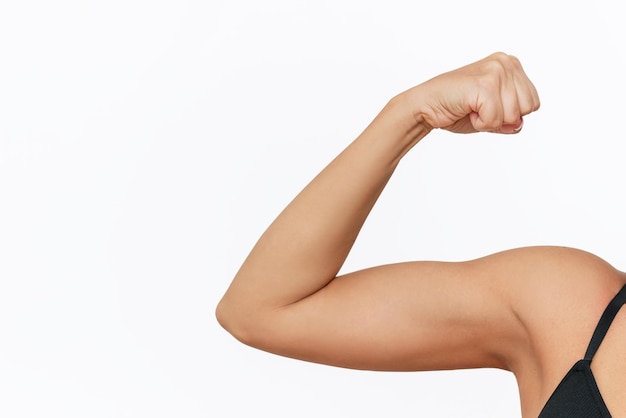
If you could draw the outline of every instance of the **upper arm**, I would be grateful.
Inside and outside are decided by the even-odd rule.
[[[253,331],[249,331],[246,343],[274,353],[310,361],[351,368],[379,370],[425,370],[488,367],[506,367],[512,341],[519,337],[522,330],[503,285],[506,279],[495,274],[488,268],[489,260],[454,263],[432,262],[414,262],[375,267],[338,277],[317,292],[295,303],[258,314]]]
[[[244,342],[261,349],[290,357],[343,367],[378,370],[431,370],[490,367],[512,370],[532,358],[539,362],[552,361],[563,353],[563,341],[572,341],[572,356],[578,356],[606,303],[623,283],[625,276],[597,256],[578,250],[559,247],[530,247],[506,251],[471,261],[450,263],[444,262],[412,262],[375,267],[338,277],[312,295],[291,304],[246,315],[251,319],[234,334]]]

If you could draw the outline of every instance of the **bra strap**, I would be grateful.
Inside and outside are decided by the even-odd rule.
[[[601,317],[594,332],[586,352],[584,359],[591,361],[596,352],[600,346],[614,319],[620,309],[626,302],[626,285],[624,285],[620,291],[613,298],[606,308]]]

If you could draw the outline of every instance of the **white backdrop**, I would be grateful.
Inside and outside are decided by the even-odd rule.
[[[382,263],[419,259],[462,260],[517,246],[551,244],[579,247],[596,253],[619,268],[626,269],[626,197],[624,193],[625,29],[619,1],[568,2],[480,0],[469,1],[164,1],[23,1],[0,3],[0,416],[5,417],[453,417],[519,417],[515,380],[507,373],[489,370],[427,373],[377,373],[339,369],[280,358],[241,345],[219,327],[214,318],[214,307],[258,236],[291,198],[337,153],[365,127],[390,97],[421,81],[499,50],[518,55],[539,90],[543,109],[527,118],[523,133],[513,138],[484,135],[458,137],[435,131],[406,157],[374,210],[343,270],[347,271]]]

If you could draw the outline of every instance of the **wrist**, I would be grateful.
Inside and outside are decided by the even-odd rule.
[[[434,128],[428,123],[424,113],[420,111],[417,105],[419,96],[416,94],[416,90],[413,88],[397,95],[390,100],[385,108],[385,112],[389,112],[389,118],[396,136],[399,140],[408,144],[412,147],[424,137],[430,133]]]
[[[428,108],[420,104],[424,96],[424,92],[419,85],[411,88],[397,95],[393,100],[398,100],[404,108],[405,118],[415,126],[422,125],[430,131],[435,128],[427,121],[430,120],[428,113],[424,110]]]
[[[413,112],[411,105],[411,95],[406,92],[393,97],[385,106],[373,121],[351,145],[368,151],[379,164],[388,165],[393,170],[406,153],[434,128],[421,116]],[[363,149],[359,144],[365,145]]]

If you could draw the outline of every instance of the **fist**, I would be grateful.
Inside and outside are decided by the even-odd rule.
[[[414,116],[422,119],[434,128],[439,128],[458,133],[469,133],[482,131],[508,134],[517,133],[521,128],[524,116],[538,109],[540,102],[536,89],[525,73],[518,59],[503,53],[495,53],[479,61],[450,72],[442,74],[412,89]]]

